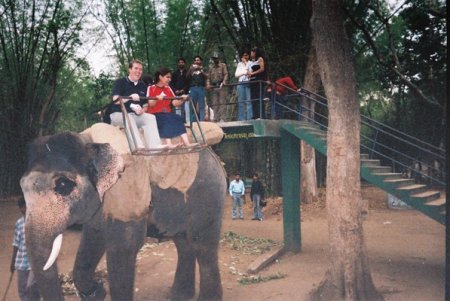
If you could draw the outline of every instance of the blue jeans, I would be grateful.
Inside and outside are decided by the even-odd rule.
[[[232,219],[238,218],[243,219],[243,212],[242,208],[243,204],[242,195],[238,193],[239,194],[234,194],[233,192],[232,196],[233,200],[232,209]]]
[[[195,107],[197,108],[197,104],[198,104],[199,112],[199,121],[204,121],[205,117],[205,88],[201,86],[194,86],[190,88],[190,92],[189,93]],[[191,121],[196,119],[191,119]]]
[[[255,194],[252,196],[253,206],[253,217],[257,219],[262,219],[263,217],[263,216],[260,205],[261,196],[259,194]]]
[[[284,112],[285,108],[281,105],[286,105],[287,103],[287,99],[285,96],[281,95],[275,94],[275,118],[273,119],[282,119],[284,116]]]
[[[242,84],[237,86],[238,98],[238,113],[239,111],[238,120],[240,121],[245,120],[249,120],[253,118],[253,113],[251,99],[251,92],[249,84]],[[245,110],[246,107],[246,112]]]

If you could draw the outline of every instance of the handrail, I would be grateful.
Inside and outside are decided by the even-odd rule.
[[[369,137],[362,132],[361,135],[361,147],[392,163],[403,167],[403,169],[412,169],[411,164],[417,163],[432,173],[428,174],[422,170],[413,170],[423,177],[440,186],[445,186],[445,181],[441,180],[447,175],[444,169],[436,169],[433,165],[401,151],[400,148],[411,150],[419,157],[426,156],[430,158],[430,162],[444,160],[443,149],[430,144],[373,119],[361,114],[361,125],[373,132],[375,139]],[[328,117],[327,114],[320,113],[315,110],[313,118],[309,117],[298,110],[279,102],[274,98],[270,100],[273,105],[277,105],[287,111],[302,117],[308,121],[318,125],[326,130]],[[285,85],[279,84],[275,82],[273,84],[281,86],[290,93],[288,96],[296,96],[305,98],[324,108],[327,112],[328,108],[325,97],[302,88],[299,92]],[[380,133],[388,137],[392,140],[393,145],[398,145],[399,148],[390,147],[380,142]],[[303,111],[311,111],[301,103],[300,106]],[[438,177],[433,176],[433,172],[439,172]],[[372,146],[365,145],[366,142],[370,142]],[[321,123],[318,119],[324,119]]]
[[[361,114],[361,117],[366,119],[370,121],[371,122],[377,123],[379,125],[395,132],[401,135],[403,135],[415,141],[423,144],[429,147],[441,152],[445,152],[445,150],[441,148],[434,145],[428,143],[417,138],[407,134],[407,133],[402,132],[399,130],[391,127],[378,121]],[[442,158],[444,159],[443,155]]]

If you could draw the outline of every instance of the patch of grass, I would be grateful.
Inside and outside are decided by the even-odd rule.
[[[269,239],[253,238],[246,237],[235,233],[231,231],[224,233],[220,242],[227,245],[233,250],[242,251],[243,254],[250,255],[260,255],[265,253],[271,250],[275,246],[281,245],[280,244]]]
[[[63,295],[66,296],[72,296],[74,295],[79,296],[78,292],[76,288],[73,280],[72,271],[66,274],[61,273],[58,275],[62,290]],[[103,283],[107,283],[107,276],[108,278],[107,272],[104,268],[100,270],[96,270],[94,274],[94,280],[99,281]]]
[[[279,273],[275,273],[277,274],[274,274],[266,276],[256,275],[248,276],[246,275],[239,279],[238,278],[238,283],[242,285],[248,285],[253,284],[270,281],[271,280],[282,279],[286,277],[286,274]]]

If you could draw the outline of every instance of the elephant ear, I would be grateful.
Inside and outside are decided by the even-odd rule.
[[[106,191],[114,185],[120,177],[120,173],[124,170],[124,162],[122,157],[107,143],[87,143],[86,146],[89,158],[88,169],[89,178],[96,187],[102,201]]]

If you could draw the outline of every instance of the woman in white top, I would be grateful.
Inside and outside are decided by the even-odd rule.
[[[253,119],[253,113],[251,99],[251,94],[248,75],[249,70],[249,63],[248,59],[249,55],[248,52],[243,51],[240,55],[241,62],[238,63],[235,73],[235,77],[238,78],[239,83],[237,87],[238,97],[238,121]]]

